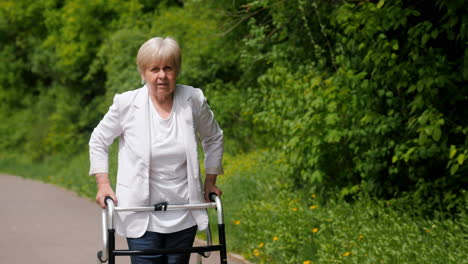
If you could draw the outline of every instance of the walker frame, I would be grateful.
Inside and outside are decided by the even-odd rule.
[[[227,257],[224,220],[221,199],[213,192],[209,196],[212,202],[207,203],[193,204],[172,205],[165,203],[160,203],[153,206],[143,207],[127,207],[129,208],[116,207],[112,198],[108,196],[104,199],[108,208],[102,210],[102,232],[103,250],[97,252],[98,263],[102,263],[115,264],[115,256],[122,256],[147,255],[163,255],[183,253],[198,253],[207,259],[212,251],[220,251],[220,264],[227,264]],[[207,242],[207,246],[199,246],[187,248],[155,249],[139,250],[129,250],[115,249],[115,231],[114,218],[115,212],[124,211],[143,212],[162,211],[188,209],[206,209],[209,208],[216,208],[217,212],[218,232],[219,244],[212,245],[211,233],[209,224],[206,230]]]

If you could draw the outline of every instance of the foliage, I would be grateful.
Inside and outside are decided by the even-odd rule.
[[[228,245],[245,256],[254,263],[456,263],[463,262],[467,256],[467,210],[466,203],[457,219],[431,220],[409,213],[420,210],[416,205],[408,208],[412,201],[399,197],[389,201],[377,200],[365,195],[359,195],[353,203],[349,203],[337,195],[326,192],[311,193],[305,190],[298,191],[294,189],[292,180],[284,177],[282,170],[283,156],[273,152],[257,152],[240,156],[227,158],[226,176],[219,179],[221,186],[224,191],[223,202],[227,219]],[[468,202],[468,194],[464,192],[464,201]]]
[[[226,69],[232,68],[235,53],[232,45],[224,43],[217,31],[217,22],[221,19],[217,12],[196,3],[188,2],[182,7],[169,1],[159,3],[160,9],[147,1],[129,1],[107,0],[89,2],[83,1],[23,1],[4,1],[0,7],[1,16],[0,27],[3,36],[0,50],[3,70],[0,76],[0,97],[3,103],[0,115],[2,151],[23,151],[35,160],[42,160],[54,155],[72,156],[86,146],[89,135],[109,106],[114,94],[138,88],[140,84],[140,78],[136,68],[135,57],[139,47],[144,41],[156,35],[176,37],[184,52],[183,72],[178,81],[200,87],[214,87],[220,91],[233,79]],[[225,128],[229,126],[229,122],[222,122]],[[220,58],[215,52],[225,53]]]
[[[250,3],[250,8],[262,11],[259,19],[251,20],[249,34],[245,36],[246,47],[257,47],[255,51],[242,50],[250,55],[249,61],[258,58],[271,66],[261,71],[246,107],[263,133],[270,133],[269,142],[287,155],[288,176],[294,178],[296,185],[314,189],[314,183],[321,183],[326,187],[340,186],[344,196],[360,191],[368,191],[379,196],[390,197],[402,192],[420,190],[412,194],[428,194],[432,190],[439,194],[450,190],[456,199],[462,199],[461,192],[466,184],[466,171],[465,152],[468,147],[466,110],[463,106],[468,98],[466,88],[465,60],[461,54],[466,54],[466,15],[452,16],[462,6],[461,2],[450,4],[440,0],[431,9],[428,2],[413,4],[402,1],[342,3],[311,1],[255,1]],[[425,201],[431,197],[423,196],[417,200]]]

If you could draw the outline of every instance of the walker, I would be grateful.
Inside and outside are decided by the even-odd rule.
[[[206,258],[209,257],[212,251],[220,251],[220,264],[227,264],[227,257],[225,235],[225,227],[223,217],[222,204],[220,198],[214,193],[210,193],[210,198],[212,202],[208,203],[193,204],[171,205],[167,204],[166,202],[147,207],[131,207],[125,208],[119,207],[115,207],[113,199],[108,196],[104,199],[108,208],[102,210],[102,230],[103,250],[97,253],[98,263],[102,263],[115,264],[115,256],[121,256],[144,255],[162,255],[182,253],[197,253]],[[219,241],[219,245],[212,245],[211,233],[209,224],[206,230],[207,246],[203,246],[187,248],[159,249],[135,250],[125,250],[115,249],[114,213],[120,211],[146,212],[151,211],[161,211],[187,209],[204,209],[207,208],[217,208],[217,216]]]

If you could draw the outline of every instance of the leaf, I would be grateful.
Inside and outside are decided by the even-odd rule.
[[[457,161],[459,165],[462,165],[464,161],[464,154],[460,154],[458,157]]]
[[[329,143],[335,143],[339,142],[342,136],[342,132],[341,134],[338,130],[335,129],[333,129],[329,131],[325,137],[325,141]]]
[[[455,146],[453,145],[451,145],[450,153],[449,158],[452,159],[455,155],[457,152],[457,150]]]
[[[327,110],[331,112],[332,112],[336,111],[337,107],[337,103],[335,102],[330,102],[327,106]]]
[[[430,38],[430,35],[428,34],[424,34],[422,37],[421,41],[421,45],[422,45],[424,46]]]
[[[330,113],[332,114],[328,114],[325,118],[325,120],[327,125],[334,125],[338,122],[339,118],[337,114],[335,113]]]
[[[457,164],[455,164],[451,166],[450,170],[450,174],[453,175],[456,173],[459,167],[459,165]]]
[[[411,154],[417,149],[414,147],[410,147],[412,148],[409,148],[407,152],[403,155],[403,157],[405,161],[406,162],[408,162],[410,160]]]
[[[361,50],[366,47],[366,44],[365,43],[361,43],[358,47],[358,50]]]
[[[360,121],[360,122],[365,123],[369,120],[369,116],[367,115],[363,115],[365,116],[361,118]]]
[[[377,5],[377,9],[378,7],[379,9],[384,5],[385,1],[386,0],[380,0]]]
[[[441,131],[440,127],[435,127],[433,130],[432,136],[435,141],[439,141],[441,137]]]
[[[322,171],[316,170],[315,170],[311,176],[312,183],[313,182],[317,182],[319,183],[323,181],[323,176],[321,172]]]
[[[397,156],[393,156],[392,159],[392,163],[396,163],[398,161],[398,157]]]
[[[298,136],[295,136],[291,138],[288,143],[288,146],[297,146],[297,143],[299,143],[300,139]]]

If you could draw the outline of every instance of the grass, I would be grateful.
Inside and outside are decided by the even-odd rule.
[[[235,157],[227,157],[226,168],[227,174],[225,178],[220,178],[220,185],[225,193],[223,200],[226,205],[228,242],[228,246],[234,251],[243,252],[243,256],[255,263],[384,263],[468,263],[468,220],[466,212],[451,219],[439,220],[417,217],[405,211],[407,207],[401,207],[401,203],[375,200],[363,195],[351,204],[335,195],[327,193],[313,193],[302,190],[293,191],[292,184],[282,176],[281,168],[275,160],[273,154],[259,152]]]
[[[273,152],[259,151],[236,156],[225,155],[225,175],[219,177],[218,183],[223,191],[223,201],[225,216],[228,247],[230,251],[238,252],[254,263],[298,263],[302,264],[321,263],[444,263],[468,263],[468,220],[466,212],[448,219],[427,219],[411,214],[397,202],[376,200],[363,196],[350,203],[331,193],[312,193],[305,190],[293,190],[291,182],[282,176],[281,160],[276,158]],[[72,190],[83,196],[94,199],[96,189],[93,177],[87,177],[89,162],[85,151],[71,159],[57,157],[46,160],[40,163],[33,163],[21,156],[10,154],[0,156],[0,170],[6,172],[55,184]],[[116,162],[116,146],[112,150],[111,168]],[[210,217],[215,217],[213,211]]]

